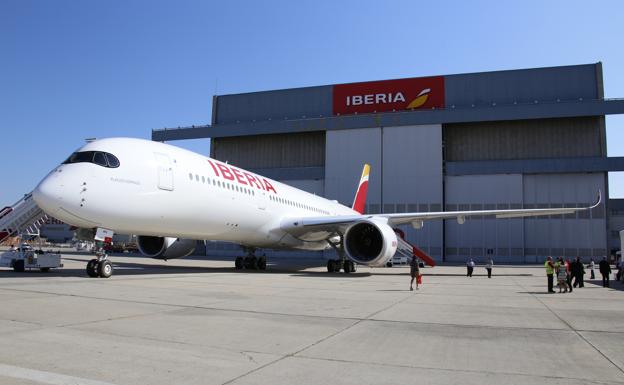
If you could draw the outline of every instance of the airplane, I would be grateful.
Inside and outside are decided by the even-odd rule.
[[[163,260],[184,257],[194,252],[196,240],[216,240],[239,243],[247,253],[247,257],[236,257],[235,268],[266,268],[266,258],[254,256],[257,248],[279,249],[320,250],[335,249],[339,258],[327,261],[327,271],[351,273],[357,265],[383,266],[399,251],[435,266],[433,259],[405,240],[402,231],[396,226],[410,224],[417,229],[422,228],[425,221],[437,219],[456,219],[461,225],[469,216],[494,216],[498,218],[514,218],[531,216],[569,214],[594,208],[602,202],[600,190],[596,203],[589,207],[577,208],[562,208],[364,214],[370,168],[368,164],[364,167],[352,206],[348,207],[336,201],[312,194],[221,161],[164,143],[132,138],[108,138],[90,141],[73,153],[60,165],[56,167],[33,190],[33,199],[45,213],[76,227],[128,234],[136,234],[139,251],[145,256]],[[105,255],[87,262],[87,274],[92,277],[110,277],[114,271],[111,262]]]

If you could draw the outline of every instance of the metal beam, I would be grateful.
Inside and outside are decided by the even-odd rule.
[[[456,176],[461,175],[515,174],[550,173],[612,172],[615,171],[624,171],[624,157],[611,157],[607,158],[593,157],[587,158],[573,158],[539,159],[506,160],[486,161],[477,161],[445,162],[446,175]]]
[[[433,110],[406,111],[374,114],[339,116],[319,118],[284,120],[271,120],[263,121],[188,127],[183,128],[161,129],[152,130],[152,140],[163,141],[217,137],[227,137],[266,134],[301,132],[380,127],[488,121],[519,120],[589,116],[599,116],[615,114],[624,114],[624,99],[606,99],[604,100],[588,100],[532,103],[528,104],[494,105],[486,107],[452,108]]]

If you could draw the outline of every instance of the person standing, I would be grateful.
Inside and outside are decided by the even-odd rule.
[[[566,258],[564,265],[565,265],[566,277],[566,282],[570,292],[572,292],[573,291],[572,286],[572,278],[571,267],[571,263],[569,258]]]
[[[580,288],[584,287],[584,275],[585,273],[583,264],[579,257],[576,257],[574,261],[571,265],[571,271],[574,281],[572,286],[576,288],[577,286]]]
[[[600,261],[599,265],[599,269],[602,276],[603,287],[609,287],[609,277],[611,272],[611,268],[606,256]]]
[[[557,285],[559,288],[559,293],[563,293],[567,293],[569,287],[571,291],[571,288],[568,283],[569,275],[566,268],[566,264],[561,257],[555,265],[557,276]]]
[[[413,284],[415,280],[416,282],[416,288],[418,291],[419,287],[419,261],[417,258],[413,257],[410,263],[411,282],[410,283],[410,291],[414,291]]]
[[[473,272],[475,265],[473,259],[469,259],[469,260],[467,263],[467,277],[472,277]]]
[[[595,262],[594,261],[592,257],[588,266],[588,267],[590,270],[590,279],[595,279],[595,274],[594,270],[595,266]]]
[[[553,289],[553,278],[555,267],[552,260],[552,257],[548,256],[546,261],[544,265],[546,271],[548,286],[548,293],[556,293]]]
[[[486,271],[487,269],[488,278],[491,278],[493,265],[493,261],[492,258],[489,258],[486,264]]]

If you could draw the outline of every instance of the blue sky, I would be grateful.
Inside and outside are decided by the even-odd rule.
[[[603,62],[606,97],[624,97],[624,56],[623,49],[624,1],[519,1],[515,2],[487,1],[462,2],[370,1],[221,1],[50,1],[0,0],[0,129],[3,145],[4,173],[0,183],[0,206],[8,205],[33,188],[42,177],[89,137],[125,136],[150,138],[151,129],[210,123],[212,95],[370,80],[495,70]],[[608,155],[624,157],[624,117],[607,117]],[[624,197],[624,175],[610,177],[611,197]],[[182,141],[171,143],[208,154],[208,140]]]

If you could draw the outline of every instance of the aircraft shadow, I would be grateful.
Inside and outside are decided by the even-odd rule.
[[[217,267],[162,265],[147,264],[132,262],[125,262],[115,261],[114,254],[111,259],[114,270],[113,276],[135,276],[148,275],[179,274],[224,273],[249,274],[283,274],[297,276],[332,277],[353,278],[359,278],[373,275],[369,272],[357,272],[348,274],[340,273],[329,273],[325,271],[306,271],[305,269],[312,267],[320,267],[316,264],[305,266],[281,266],[273,264],[269,262],[266,271],[244,269],[239,271],[233,267]],[[64,268],[52,269],[47,272],[42,272],[37,269],[27,270],[19,273],[9,269],[4,269],[0,270],[0,277],[13,278],[54,277],[81,277],[88,278],[86,271],[86,263],[83,259],[63,258],[63,260],[68,261],[84,262],[84,268]]]

